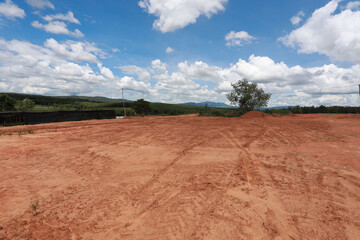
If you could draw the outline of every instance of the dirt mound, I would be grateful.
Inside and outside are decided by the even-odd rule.
[[[269,114],[258,111],[251,111],[241,116],[240,118],[244,119],[248,119],[263,118],[269,118],[272,116]]]

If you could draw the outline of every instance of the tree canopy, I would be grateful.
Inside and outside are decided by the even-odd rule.
[[[257,83],[251,83],[244,79],[232,84],[233,89],[227,96],[228,100],[230,101],[232,105],[239,106],[240,111],[244,113],[252,110],[267,106],[268,102],[271,97],[271,93],[265,93],[264,90],[258,87]]]
[[[34,108],[35,104],[35,102],[27,98],[23,99],[23,100],[18,102],[17,105],[17,109],[23,111],[27,111],[33,108]]]
[[[16,109],[16,100],[10,97],[6,94],[0,94],[0,111],[15,111]]]
[[[143,99],[138,99],[138,100],[132,103],[132,109],[138,114],[146,114],[150,112],[151,111],[150,102],[148,102]]]

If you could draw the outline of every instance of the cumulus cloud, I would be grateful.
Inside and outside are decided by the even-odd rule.
[[[123,73],[138,76],[137,79],[130,77],[131,81],[139,80],[140,73],[146,73],[146,78],[151,78],[156,82],[154,86],[149,86],[147,96],[154,101],[172,102],[201,101],[219,101],[226,102],[225,94],[232,90],[231,84],[245,78],[252,82],[257,82],[265,91],[273,93],[271,102],[271,106],[304,105],[358,105],[358,81],[360,81],[360,65],[355,65],[349,68],[340,68],[333,64],[310,68],[305,68],[301,66],[289,66],[283,62],[276,62],[270,58],[252,55],[247,60],[239,59],[236,63],[224,68],[216,66],[212,66],[202,61],[197,61],[191,64],[186,61],[178,63],[177,71],[170,72],[167,64],[158,59],[153,61],[150,68],[143,68],[136,66],[123,66]],[[210,87],[203,84],[207,82],[215,87]]]
[[[142,98],[153,101],[178,103],[192,101],[200,102],[205,101],[214,101],[227,102],[225,95],[231,90],[231,84],[246,77],[250,82],[257,82],[265,91],[273,93],[270,106],[289,105],[358,105],[359,101],[358,92],[358,83],[360,79],[360,64],[347,68],[342,68],[332,64],[309,68],[298,66],[289,66],[283,62],[276,62],[269,57],[252,55],[247,59],[240,59],[235,63],[225,67],[214,66],[202,61],[197,61],[190,63],[186,61],[178,63],[177,68],[172,71],[169,65],[159,59],[153,60],[147,68],[133,65],[119,66],[124,75],[120,77],[115,74],[99,60],[103,52],[92,43],[71,41],[59,42],[53,39],[46,40],[43,46],[37,45],[24,41],[13,40],[9,41],[0,38],[0,91],[60,95],[66,94],[112,96],[117,97],[121,88],[137,91],[126,91],[127,96],[131,99]]]
[[[127,65],[125,66],[115,67],[122,70],[122,72],[128,75],[133,75],[137,76],[138,80],[142,81],[143,82],[149,82],[151,78],[151,74],[149,69],[142,68],[135,65]]]
[[[67,27],[66,23],[58,21],[48,22],[50,23],[44,24],[43,24],[37,21],[33,21],[31,24],[32,26],[36,28],[41,29],[49,33],[58,34],[63,34],[71,36],[78,38],[84,37],[84,35],[80,30],[76,29],[74,31],[70,31]]]
[[[306,14],[302,11],[298,12],[295,16],[293,16],[290,20],[293,25],[298,25],[302,20],[302,19],[305,15]]]
[[[49,22],[51,22],[55,20],[61,20],[70,22],[76,24],[80,24],[80,21],[74,17],[74,16],[73,12],[69,11],[68,12],[67,14],[62,14],[48,15],[43,17],[43,19]]]
[[[227,47],[228,46],[242,46],[247,43],[252,43],[250,42],[256,38],[252,36],[247,33],[248,32],[242,31],[237,32],[233,31],[230,31],[225,37]]]
[[[174,72],[170,74],[166,71],[164,73],[152,76],[157,82],[152,92],[153,96],[161,101],[166,102],[184,102],[192,100],[193,101],[202,101],[206,100],[215,101],[217,98],[215,91],[210,89],[205,85],[201,85],[192,80],[185,75],[179,72]]]
[[[221,74],[222,69],[218,67],[214,66],[210,66],[207,64],[201,61],[197,61],[190,65],[189,65],[187,61],[178,64],[178,71],[185,75],[191,79],[201,80],[204,81],[208,81],[218,83],[218,82],[223,80],[223,76]]]
[[[49,1],[47,0],[25,0],[29,5],[35,8],[43,9],[48,8],[55,9],[54,5]]]
[[[89,62],[98,63],[99,61],[97,56],[103,57],[105,53],[101,50],[93,43],[84,42],[70,41],[69,40],[63,43],[58,43],[55,39],[51,38],[45,41],[45,47],[52,50],[56,54],[60,57],[73,61],[81,63],[82,62]]]
[[[97,65],[100,70],[101,74],[105,77],[109,79],[115,79],[115,77],[113,73],[109,68],[105,67],[102,67],[104,66],[100,63],[97,63]]]
[[[298,49],[298,52],[307,54],[314,53],[324,54],[334,60],[345,61],[360,64],[360,11],[353,8],[356,4],[349,7],[353,9],[348,8],[337,13],[336,12],[342,0],[332,0],[322,8],[315,10],[311,17],[307,20],[305,24],[291,32],[291,33],[278,39],[286,46]]]
[[[170,47],[167,47],[165,51],[167,54],[168,54],[172,53],[176,50]]]
[[[140,0],[138,3],[140,7],[150,14],[154,15],[158,18],[153,24],[154,29],[158,30],[164,33],[168,32],[172,32],[178,29],[186,27],[187,25],[195,23],[200,16],[204,15],[209,18],[213,15],[225,10],[225,5],[229,0],[184,0],[180,1],[176,0],[169,0],[165,1],[161,0]]]
[[[150,85],[143,82],[140,82],[135,79],[135,78],[127,76],[122,77],[124,78],[119,79],[116,83],[116,84],[119,88],[124,89],[143,92],[148,92],[150,88]]]
[[[45,42],[45,46],[40,46],[24,41],[20,41],[16,40],[8,41],[0,38],[0,86],[3,91],[42,94],[49,94],[64,95],[74,94],[103,95],[98,89],[107,89],[115,91],[113,76],[109,68],[98,65],[100,73],[95,70],[86,62],[82,64],[71,62],[72,56],[67,58],[58,53],[60,51],[54,51],[55,48],[48,43],[55,43],[49,40]]]
[[[166,69],[168,69],[168,65],[167,64],[162,62],[160,59],[156,59],[151,62],[152,68],[159,74],[167,74],[168,70]]]
[[[346,9],[352,9],[356,10],[359,9],[360,5],[360,1],[356,1],[354,2],[350,2],[346,5]]]
[[[5,2],[0,3],[0,16],[3,16],[10,19],[20,18],[24,18],[26,15],[24,10],[20,8],[10,0],[6,0]]]
[[[358,89],[357,85],[360,80],[360,65],[355,65],[350,68],[340,68],[333,64],[310,68],[306,68],[299,66],[288,67],[284,62],[275,63],[271,58],[251,55],[248,60],[239,59],[236,64],[232,64],[226,68],[221,68],[217,66],[211,66],[203,62],[199,61],[189,64],[186,62],[178,63],[178,73],[164,76],[169,79],[173,76],[177,76],[177,79],[186,79],[194,81],[207,81],[216,83],[215,91],[217,92],[217,96],[223,96],[232,89],[231,84],[241,79],[245,78],[252,82],[256,82],[267,91],[272,92],[274,95],[271,102],[272,106],[287,105],[295,105],[299,104],[306,105],[317,105],[321,104],[330,105],[354,105],[358,104],[357,93]],[[336,102],[339,98],[342,101]],[[226,101],[224,97],[221,101]],[[324,102],[326,98],[329,102]],[[182,78],[178,77],[180,73]]]

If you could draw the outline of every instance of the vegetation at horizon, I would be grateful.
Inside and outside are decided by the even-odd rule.
[[[0,94],[1,97],[6,95],[12,99],[11,102],[15,107],[10,110],[16,110],[16,106],[19,106],[19,102],[24,101],[24,99],[28,99],[35,103],[34,107],[26,110],[27,111],[41,112],[56,111],[94,110],[115,110],[117,116],[123,116],[124,114],[123,103],[121,99],[114,100],[103,97],[54,97],[37,95],[21,94],[9,93],[11,94]],[[150,108],[145,112],[139,114],[142,115],[156,115],[163,116],[174,115],[197,114],[200,116],[212,116],[235,117],[239,116],[243,113],[234,108],[219,108],[203,106],[157,103],[149,102]],[[296,114],[321,113],[335,113],[353,114],[360,113],[360,107],[336,106],[329,106],[331,107],[321,106],[317,107],[313,106],[296,106],[279,109],[261,109],[260,111],[270,114],[278,114],[283,115],[291,113]],[[134,116],[133,105],[134,101],[125,100],[125,108],[127,116]]]

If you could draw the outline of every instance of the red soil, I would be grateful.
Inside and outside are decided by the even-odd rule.
[[[266,118],[273,117],[269,114],[258,111],[251,111],[241,116],[240,118],[245,119],[251,119],[262,118]]]
[[[347,118],[339,119],[339,115],[327,115],[317,114],[292,117],[238,118],[214,118],[190,116],[130,118],[125,119],[61,123],[5,128],[0,129],[8,134],[0,135],[0,239],[218,239],[358,239],[360,235],[360,118]],[[33,216],[29,203],[39,200],[38,214]],[[24,135],[20,131],[35,130]]]

